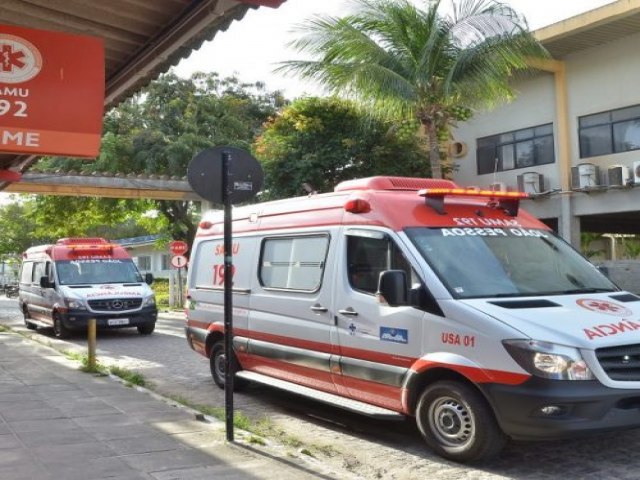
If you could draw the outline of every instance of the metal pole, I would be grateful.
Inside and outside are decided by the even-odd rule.
[[[225,403],[226,435],[227,441],[234,442],[233,407],[233,373],[234,365],[232,360],[233,354],[233,329],[232,314],[233,310],[232,301],[232,236],[230,175],[231,154],[227,152],[222,152],[222,190],[224,210],[224,239],[223,243],[224,251],[224,317],[225,361]]]
[[[88,321],[87,329],[88,345],[88,369],[91,371],[95,370],[96,364],[96,319],[91,317]]]

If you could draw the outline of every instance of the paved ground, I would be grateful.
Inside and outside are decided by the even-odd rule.
[[[100,377],[80,372],[76,363],[68,360],[55,350],[28,340],[14,333],[0,333],[0,477],[4,480],[88,480],[108,478],[118,480],[149,479],[163,480],[234,479],[332,479],[345,478],[345,474],[332,471],[317,463],[285,457],[277,447],[255,448],[239,436],[237,445],[226,442],[222,424],[218,422],[197,421],[193,412],[179,408],[149,394],[126,386],[110,377]]]
[[[267,448],[291,458],[304,459],[300,452],[301,448],[310,449],[317,459],[310,459],[314,468],[329,469],[329,477],[343,479],[352,475],[367,479],[421,480],[432,479],[453,480],[464,479],[485,480],[514,479],[521,480],[572,479],[597,480],[640,480],[640,457],[634,453],[640,450],[640,429],[563,441],[532,443],[511,443],[498,460],[479,466],[464,466],[445,461],[428,451],[412,422],[376,422],[361,416],[350,414],[256,385],[236,395],[236,408],[256,420],[267,418],[277,428],[287,433],[281,450],[274,442]],[[179,395],[194,403],[221,408],[224,404],[223,392],[214,386],[209,374],[207,360],[189,349],[184,338],[182,317],[163,315],[156,331],[151,337],[140,336],[134,331],[105,332],[98,337],[99,358],[140,372],[154,384],[154,388],[166,395]],[[0,299],[0,322],[12,317],[13,325],[20,325],[19,312]],[[61,348],[73,347],[67,342],[61,342],[43,332],[36,336]],[[79,337],[71,340],[79,349],[86,348],[86,340]],[[308,472],[296,472],[290,478],[307,478]],[[0,480],[13,479],[5,476],[0,462]],[[300,440],[301,445],[291,442],[292,438]],[[242,474],[236,478],[253,478]]]

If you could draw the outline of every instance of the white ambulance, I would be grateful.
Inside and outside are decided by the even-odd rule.
[[[640,297],[621,290],[549,228],[518,207],[525,194],[462,189],[450,181],[393,177],[374,177],[340,183],[332,193],[240,207],[233,210],[233,337],[236,384],[253,380],[366,414],[386,418],[414,416],[427,444],[444,457],[463,462],[477,461],[496,455],[509,439],[548,439],[640,426]],[[224,386],[223,297],[223,219],[220,212],[203,216],[192,250],[186,335],[190,347],[209,358],[215,384]]]
[[[61,338],[67,337],[73,330],[86,330],[89,318],[95,318],[97,328],[115,328],[136,327],[140,334],[149,335],[154,331],[157,315],[157,310],[154,293],[149,285],[153,282],[152,274],[147,274],[143,277],[125,249],[121,246],[101,238],[64,238],[51,245],[45,245],[29,248],[23,255],[19,285],[19,303],[27,328],[52,327],[56,335]]]

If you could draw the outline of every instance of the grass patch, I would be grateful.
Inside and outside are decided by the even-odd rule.
[[[10,329],[3,325],[0,325],[0,332],[6,332],[10,330]]]
[[[130,385],[135,385],[143,387],[146,385],[146,381],[143,375],[137,372],[132,371],[121,367],[115,366],[110,366],[108,370],[111,374],[116,376],[122,379]]]

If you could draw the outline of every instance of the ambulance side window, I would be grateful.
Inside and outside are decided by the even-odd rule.
[[[31,281],[31,283],[35,284],[39,284],[40,280],[41,277],[47,275],[46,264],[45,262],[37,262],[34,266],[33,275]]]
[[[309,235],[308,236],[267,238],[263,240],[261,252],[260,266],[258,274],[261,285],[265,288],[281,289],[308,292],[314,292],[320,289],[326,262],[329,244],[329,235]]]
[[[377,291],[380,274],[386,270],[396,269],[405,271],[407,275],[408,289],[415,282],[419,281],[417,275],[397,246],[387,237],[383,235],[378,236],[363,236],[347,234],[347,257],[348,275],[350,286],[355,290],[374,295]]]
[[[33,267],[34,263],[31,261],[25,261],[22,265],[21,275],[20,279],[20,283],[31,284],[32,282]]]

